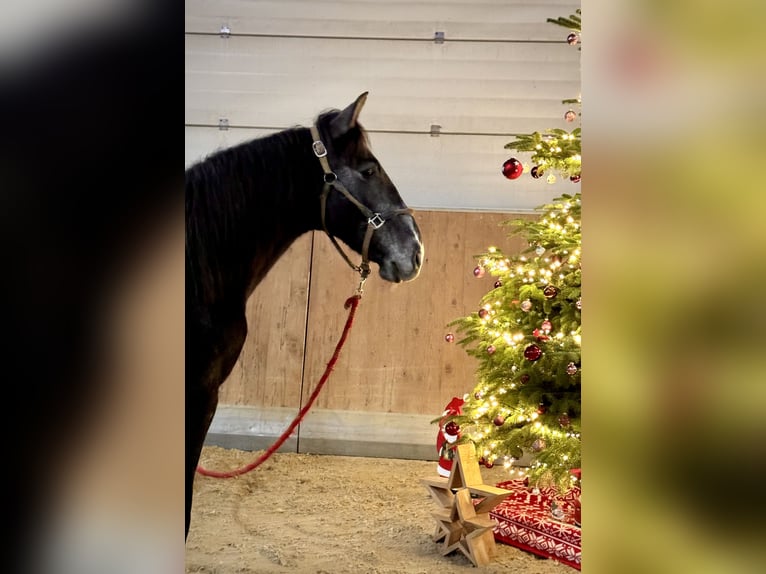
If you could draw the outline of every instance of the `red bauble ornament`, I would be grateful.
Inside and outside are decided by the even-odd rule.
[[[542,355],[542,350],[537,345],[533,344],[525,348],[523,353],[525,358],[530,361],[535,361],[539,359]]]
[[[553,285],[548,284],[543,290],[543,293],[546,298],[549,299],[555,298],[559,292],[559,289]]]
[[[574,183],[578,183],[581,179],[581,175],[579,174],[574,175],[570,176],[570,181],[572,181]]]
[[[474,393],[474,398],[477,400],[481,400],[483,397],[483,393],[479,392],[475,392],[477,393]]]
[[[533,166],[530,172],[531,176],[536,179],[542,177],[543,173],[544,175],[544,170],[539,166]]]
[[[493,461],[485,460],[484,462],[484,466],[489,469],[493,468],[494,467],[494,463]]]
[[[502,172],[505,177],[509,179],[516,179],[522,174],[523,170],[523,165],[518,159],[514,158],[510,158],[504,162],[502,168]]]
[[[483,319],[487,317],[489,313],[489,311],[488,310],[484,308],[480,308],[478,311],[478,316]]]
[[[502,282],[499,280],[497,280],[494,284],[494,288],[498,288],[502,286]]]
[[[541,327],[543,331],[543,332],[548,333],[552,328],[552,323],[547,319],[542,322]]]
[[[541,402],[541,404],[540,402],[536,411],[539,415],[545,414],[546,410],[545,404]]]
[[[447,333],[445,336],[445,341],[449,343],[452,343],[454,340],[454,334],[450,333]]]
[[[567,413],[564,413],[558,417],[558,421],[561,426],[561,427],[566,428],[570,426],[571,422],[571,421]]]
[[[473,271],[474,276],[477,278],[481,278],[483,277],[485,273],[485,269],[481,266],[476,266]]]
[[[567,36],[567,40],[568,44],[572,45],[576,45],[578,43],[580,39],[578,35],[575,32],[571,33]]]
[[[519,379],[521,384],[525,384],[530,381],[530,376],[526,373],[525,373],[521,375]]]
[[[493,354],[495,353],[496,349],[497,348],[493,345],[489,345],[486,350],[488,354],[492,355]]]
[[[460,428],[458,424],[453,421],[449,421],[445,426],[444,429],[445,433],[449,435],[454,436],[458,434],[460,430]]]
[[[550,339],[550,337],[545,334],[539,329],[534,329],[533,334],[533,335],[537,340],[541,341],[545,341]]]
[[[502,415],[498,415],[494,418],[493,423],[497,426],[501,426],[505,423],[505,419]]]

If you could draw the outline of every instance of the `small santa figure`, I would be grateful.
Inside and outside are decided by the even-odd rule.
[[[455,452],[454,447],[456,442],[460,436],[460,428],[458,424],[453,421],[444,422],[447,417],[462,414],[463,399],[457,397],[453,397],[449,404],[445,407],[437,436],[436,446],[439,457],[437,467],[437,471],[440,476],[448,478],[450,476]]]

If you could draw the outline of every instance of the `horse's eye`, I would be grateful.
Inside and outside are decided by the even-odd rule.
[[[361,175],[366,178],[369,178],[376,174],[376,168],[377,167],[373,166],[371,167],[370,167],[360,171]]]

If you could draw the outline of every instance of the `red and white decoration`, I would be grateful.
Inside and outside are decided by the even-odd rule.
[[[525,485],[523,478],[497,483],[497,487],[512,491],[511,495],[491,510],[489,515],[499,523],[493,530],[496,540],[548,558],[553,559],[579,570],[581,569],[581,527],[578,526],[580,517],[580,489],[576,487],[564,495],[556,495],[553,488],[531,489]],[[563,513],[562,519],[555,518],[551,511],[553,501]]]
[[[462,407],[465,401],[458,397],[453,397],[451,401],[447,404],[443,413],[439,426],[436,443],[436,447],[439,457],[437,468],[439,476],[449,478],[452,468],[454,456],[454,444],[460,436],[460,430],[458,425],[453,422],[446,422],[445,420],[448,416],[452,416],[462,414]]]

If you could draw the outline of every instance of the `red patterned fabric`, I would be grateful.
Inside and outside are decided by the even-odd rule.
[[[511,495],[492,509],[489,513],[498,523],[494,530],[496,540],[536,554],[557,560],[578,570],[581,570],[581,528],[575,524],[575,502],[579,501],[580,489],[575,487],[563,496],[556,496],[554,489],[546,488],[540,489],[539,494],[533,494],[530,488],[524,485],[523,478],[497,483],[497,487],[512,491]],[[554,500],[564,513],[563,519],[556,519],[551,513],[551,504]]]

